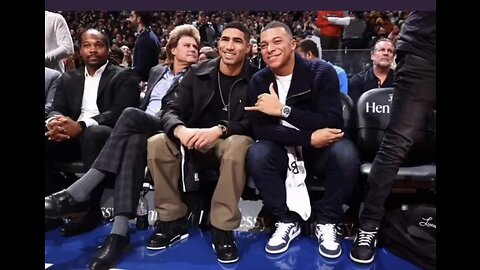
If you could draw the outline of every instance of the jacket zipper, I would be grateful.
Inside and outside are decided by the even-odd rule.
[[[242,77],[238,79],[232,84],[232,85],[229,90],[229,94],[228,98],[229,102],[229,105],[227,109],[227,120],[230,121],[230,113],[231,109],[230,108],[232,107],[231,98],[231,94],[232,90],[236,83],[237,83],[243,79],[243,77]]]

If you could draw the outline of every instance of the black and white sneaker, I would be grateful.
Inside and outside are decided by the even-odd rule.
[[[334,259],[340,257],[342,253],[342,247],[340,243],[341,239],[338,234],[338,230],[336,224],[329,223],[325,224],[317,224],[316,227],[315,234],[318,240],[319,246],[318,250],[321,255],[327,258]]]
[[[216,254],[217,258],[220,263],[233,263],[239,260],[238,252],[234,237],[232,231],[225,231],[218,228],[212,226],[212,246]]]
[[[165,222],[163,221],[157,220],[155,226],[155,232],[151,235],[147,245],[147,249],[152,250],[159,250],[164,249],[168,247],[176,242],[184,239],[189,236],[188,229],[188,221],[185,216],[177,220]]]
[[[377,227],[365,228],[367,227],[359,227],[350,252],[350,258],[355,262],[365,264],[371,263],[374,259],[375,252],[377,241],[377,233],[379,228]]]
[[[270,238],[265,247],[265,252],[272,254],[278,254],[284,252],[289,248],[290,242],[294,239],[299,235],[301,231],[300,227],[297,222],[291,223],[275,222],[276,230]]]

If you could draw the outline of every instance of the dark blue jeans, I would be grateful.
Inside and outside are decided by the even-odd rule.
[[[364,209],[361,214],[360,219],[361,224],[369,223],[379,226],[384,214],[384,204],[386,199],[390,193],[400,165],[404,160],[410,149],[413,143],[413,139],[419,130],[425,123],[428,116],[436,106],[436,63],[415,55],[404,53],[406,54],[396,56],[399,58],[394,81],[394,89],[392,109],[389,123],[387,127],[380,147],[373,162],[372,168],[368,178],[369,188],[367,195],[365,199]]]
[[[319,179],[324,180],[325,190],[324,196],[319,199],[311,199],[312,207],[312,214],[319,223],[338,223],[343,215],[342,205],[349,198],[358,179],[360,162],[357,149],[351,141],[347,139],[342,139],[323,149],[304,149],[303,154],[308,177],[317,176]],[[290,222],[295,220],[297,215],[292,215],[289,210],[286,203],[286,193],[285,182],[287,171],[288,159],[286,150],[283,146],[271,141],[261,140],[251,146],[246,154],[248,171],[260,193],[265,206],[279,221],[286,222]]]

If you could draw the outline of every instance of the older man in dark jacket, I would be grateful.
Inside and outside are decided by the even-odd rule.
[[[220,175],[212,198],[210,219],[213,229],[213,245],[220,263],[231,263],[238,260],[238,254],[232,231],[239,226],[241,217],[238,204],[245,182],[245,153],[253,141],[249,136],[249,124],[245,116],[244,106],[247,98],[248,81],[256,69],[248,64],[246,57],[249,46],[250,33],[242,23],[233,22],[226,25],[219,43],[219,53],[221,57],[207,61],[192,67],[180,84],[178,90],[178,97],[171,102],[161,116],[165,132],[149,138],[147,160],[155,185],[155,207],[159,217],[155,233],[151,236],[147,248],[153,250],[166,248],[178,240],[188,237],[187,206],[181,201],[178,181],[181,172],[186,171],[180,168],[186,152],[199,170],[191,170],[191,181],[195,181],[199,171],[203,169],[219,168]],[[183,181],[181,185],[185,191],[187,182]],[[183,173],[183,178],[188,178],[189,174]]]

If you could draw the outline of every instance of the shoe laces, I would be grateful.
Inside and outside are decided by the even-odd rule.
[[[337,230],[336,225],[334,224],[329,224],[317,224],[317,229],[316,233],[318,238],[323,241],[328,242],[336,242]]]
[[[367,231],[360,229],[359,228],[358,238],[358,242],[357,240],[358,246],[370,246],[375,238],[377,233],[377,231]]]
[[[287,235],[291,229],[295,227],[295,223],[289,223],[277,222],[275,223],[276,229],[273,235],[272,234],[272,238],[276,239],[280,239],[284,240]]]

